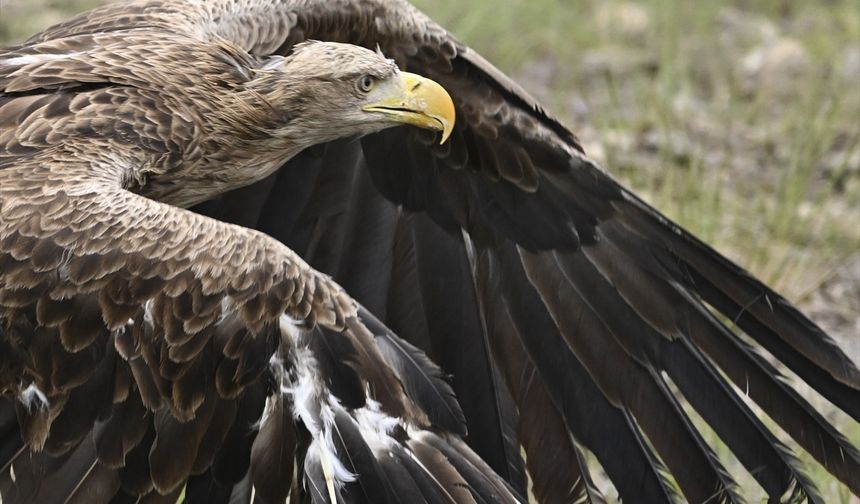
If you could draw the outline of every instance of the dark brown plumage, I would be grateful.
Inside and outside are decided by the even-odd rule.
[[[685,397],[775,501],[785,495],[821,500],[796,458],[749,409],[724,377],[741,387],[781,427],[853,491],[860,492],[860,453],[785,382],[751,345],[761,345],[852,418],[860,419],[860,371],[822,331],[773,291],[673,224],[621,186],[587,158],[573,136],[512,81],[407,3],[397,0],[219,0],[204,2],[154,0],[105,6],[50,28],[23,44],[0,51],[0,393],[0,494],[5,502],[127,499],[186,496],[190,501],[329,502],[509,502],[526,495],[526,469],[540,502],[600,501],[581,447],[594,453],[626,502],[666,502],[677,498],[665,468],[690,502],[738,502],[743,496],[674,397]],[[387,59],[365,48],[377,47],[401,68],[425,74],[448,89],[456,106],[457,124],[435,84],[401,72]],[[707,307],[722,313],[750,338],[736,337]],[[403,122],[452,135],[441,145],[434,131],[388,127]]]

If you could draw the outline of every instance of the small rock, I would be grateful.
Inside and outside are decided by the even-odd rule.
[[[798,40],[785,37],[781,37],[769,43],[765,43],[751,51],[742,59],[741,64],[745,79],[744,87],[747,92],[781,95],[789,94],[793,87],[793,81],[809,72],[811,68],[811,61],[807,50]]]
[[[605,32],[613,34],[619,34],[623,37],[637,39],[643,37],[648,31],[651,25],[651,21],[650,16],[647,10],[639,4],[631,2],[623,2],[621,3],[606,3],[598,10],[595,16],[595,20],[599,29]]]
[[[601,166],[605,166],[607,161],[607,154],[604,145],[599,141],[581,141],[581,145],[587,156]]]

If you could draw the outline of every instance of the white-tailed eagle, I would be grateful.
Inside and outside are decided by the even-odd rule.
[[[593,452],[625,502],[696,502],[740,502],[743,495],[679,402],[682,395],[772,498],[822,499],[792,452],[730,386],[732,381],[805,450],[855,493],[860,493],[859,450],[784,380],[756,348],[765,349],[854,420],[860,419],[860,370],[825,333],[775,292],[643,202],[588,158],[571,132],[510,79],[408,3],[400,0],[152,0],[108,5],[80,15],[0,52],[0,489],[3,503],[47,502],[252,502],[517,502],[532,494],[539,502],[601,502],[581,447]]]

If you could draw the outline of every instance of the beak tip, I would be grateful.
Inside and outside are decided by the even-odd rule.
[[[450,137],[453,130],[453,127],[446,126],[442,132],[440,143],[440,145],[442,145],[446,143]]]

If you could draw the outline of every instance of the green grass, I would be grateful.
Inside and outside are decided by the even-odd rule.
[[[417,5],[505,71],[513,75],[579,135],[588,152],[624,182],[678,222],[756,274],[803,308],[812,301],[824,280],[830,280],[846,259],[860,250],[860,69],[846,76],[847,53],[860,46],[860,1],[728,0],[719,1],[643,0],[633,3],[616,0],[414,0]],[[47,25],[98,2],[91,0],[0,0],[0,41],[20,40]],[[798,70],[758,84],[747,77],[743,61],[776,39],[806,54]],[[813,474],[828,502],[860,502],[821,467],[812,463]],[[842,427],[845,435],[860,445],[860,427],[822,400],[815,406]],[[845,343],[858,338],[856,303],[844,314],[852,324],[827,328]],[[728,469],[739,477],[752,502],[761,499],[750,476],[735,462]],[[707,439],[724,456],[729,451],[709,432]]]

